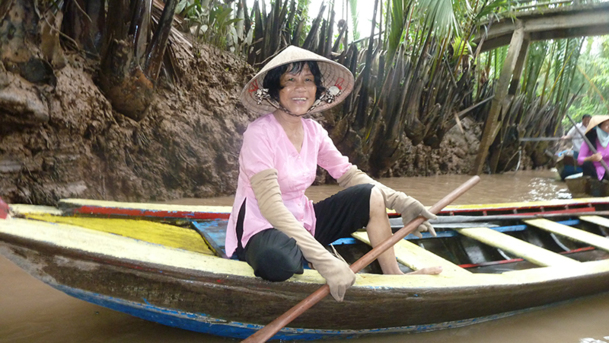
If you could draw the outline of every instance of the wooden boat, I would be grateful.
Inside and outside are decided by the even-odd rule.
[[[368,335],[428,331],[463,326],[499,318],[583,296],[609,291],[609,211],[609,198],[586,199],[504,204],[452,206],[443,210],[435,224],[439,236],[409,237],[396,245],[396,254],[405,271],[440,265],[444,271],[439,275],[379,275],[376,262],[357,275],[357,281],[340,304],[328,297],[306,312],[277,334],[274,339],[303,340],[358,337]],[[319,288],[325,281],[316,271],[309,269],[285,282],[275,283],[256,278],[246,263],[222,257],[224,229],[229,208],[65,200],[56,208],[12,204],[13,217],[0,221],[0,253],[33,276],[55,288],[77,298],[152,321],[189,330],[237,338],[247,337]],[[356,259],[369,250],[365,232],[357,232],[354,237],[336,242],[336,249],[348,260]]]
[[[576,160],[573,155],[573,150],[567,150],[559,153],[555,165],[559,179],[564,181],[568,177],[572,175],[577,174],[582,172],[582,168],[578,165]]]
[[[584,176],[580,173],[565,177],[565,181],[570,192],[574,198],[595,197],[605,197],[609,196],[609,183],[605,180],[600,181],[592,178],[588,176]]]

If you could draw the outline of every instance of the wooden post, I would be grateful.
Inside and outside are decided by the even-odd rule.
[[[521,49],[516,62],[515,68],[513,72],[512,78],[508,92],[508,94],[512,95],[516,95],[520,82],[520,81],[526,60],[527,55],[530,42],[530,36],[527,32],[524,37]]]
[[[505,101],[504,100],[505,105],[501,110],[496,132],[499,132],[499,130],[503,124],[502,121],[505,118],[509,105],[516,94],[518,89],[527,54],[530,41],[529,35],[525,34],[521,49],[516,62],[515,68],[512,74],[512,77]],[[492,152],[489,163],[491,173],[497,173],[497,169],[503,146],[503,142],[501,142],[498,149],[496,149]]]
[[[487,118],[477,156],[470,174],[475,175],[481,174],[485,162],[488,155],[488,150],[495,138],[501,123],[500,120],[500,114],[502,109],[506,104],[504,103],[508,94],[508,90],[524,40],[525,36],[524,31],[523,21],[517,20],[517,27],[512,36],[507,56],[502,69],[495,91],[495,95],[492,102],[490,111]]]

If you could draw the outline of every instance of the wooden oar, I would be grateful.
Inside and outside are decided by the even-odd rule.
[[[522,142],[533,141],[557,141],[562,139],[559,137],[523,137],[518,139]]]
[[[246,339],[241,342],[247,343],[264,342],[273,337],[276,333],[318,302],[324,298],[330,293],[329,286],[326,284],[269,324],[264,327]],[[351,270],[355,273],[359,272],[365,267],[376,259],[380,255],[400,241],[406,236],[416,230],[426,219],[420,216],[395,233],[389,238],[378,245],[350,266]],[[436,214],[461,195],[478,183],[480,179],[478,175],[473,177],[446,196],[430,208],[429,212]]]

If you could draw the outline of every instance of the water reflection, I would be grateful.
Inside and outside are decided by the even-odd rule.
[[[548,200],[553,199],[567,199],[572,198],[565,183],[554,179],[554,172],[547,170],[531,171],[512,172],[499,175],[481,175],[481,181],[474,187],[455,201],[454,204],[470,204]],[[426,205],[431,205],[468,180],[472,176],[464,175],[439,175],[441,176],[421,177],[386,178],[379,181],[391,188],[402,191],[411,196],[416,198]],[[175,203],[191,205],[216,205],[231,206],[234,198],[229,196],[201,199],[195,199],[191,198],[168,201],[168,203]],[[314,201],[320,201],[341,190],[337,184],[329,185],[314,186],[308,189],[306,193],[309,198]]]
[[[604,341],[607,340],[609,340],[609,336],[605,337],[604,337],[605,340],[596,339],[594,338],[584,338],[580,339],[580,343],[607,343],[607,341]]]

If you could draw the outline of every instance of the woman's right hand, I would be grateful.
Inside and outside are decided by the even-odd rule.
[[[589,160],[593,162],[600,162],[602,159],[602,154],[597,152],[589,157]]]
[[[352,286],[356,279],[354,272],[350,269],[348,264],[341,260],[332,256],[331,259],[327,259],[317,265],[312,266],[325,278],[327,283],[330,288],[330,292],[334,299],[338,301],[342,301],[347,290],[351,286]]]

